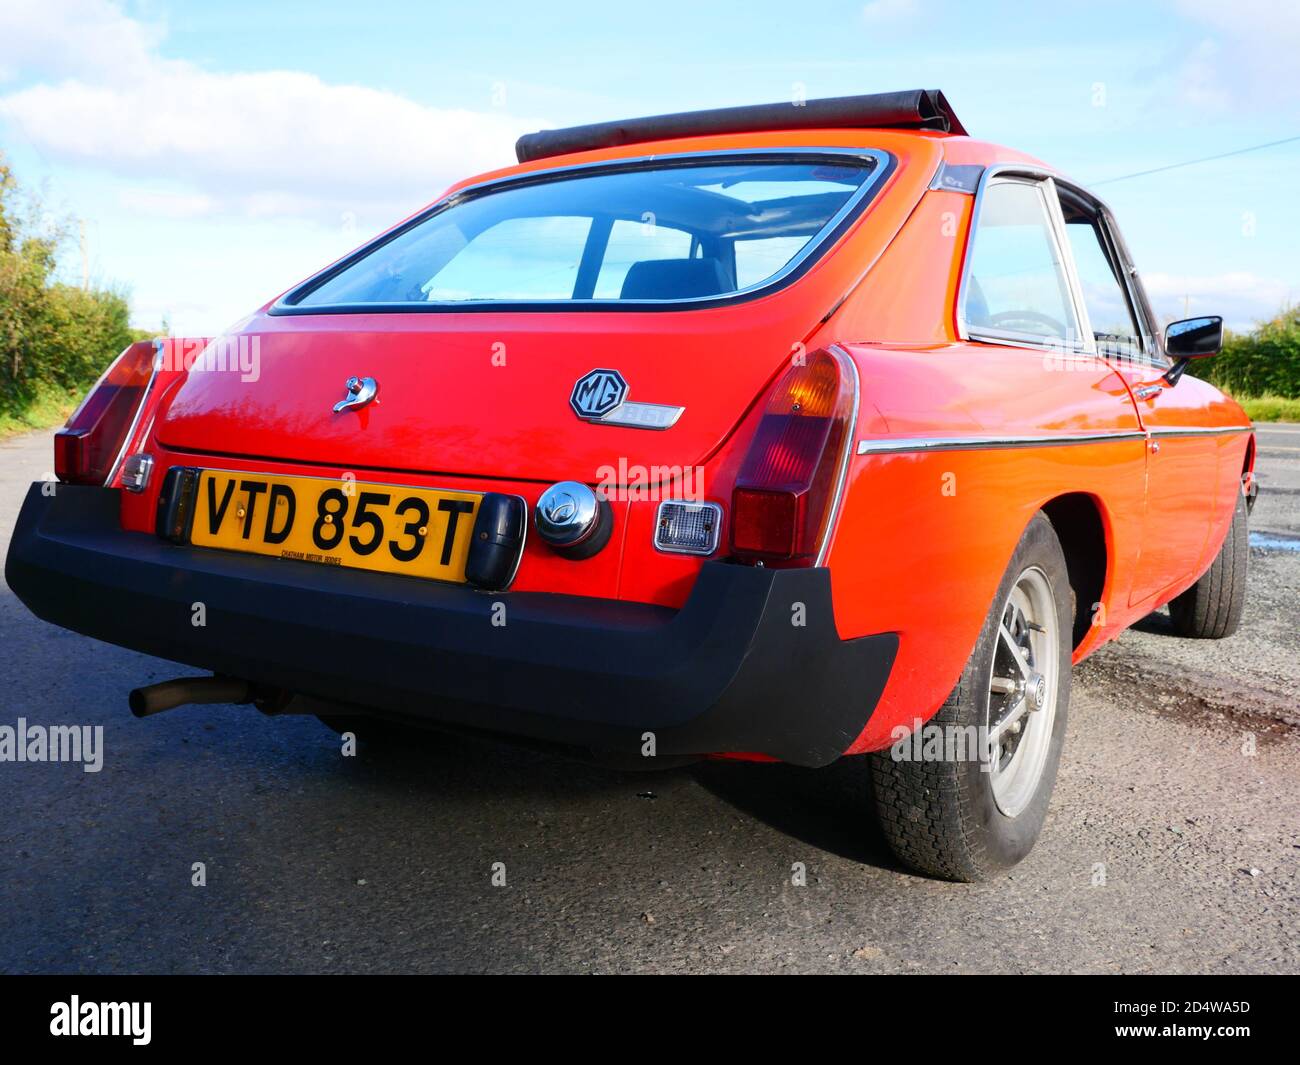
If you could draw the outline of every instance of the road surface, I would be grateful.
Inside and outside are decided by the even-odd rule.
[[[0,971],[109,972],[498,972],[1147,972],[1300,972],[1300,425],[1261,429],[1249,605],[1242,633],[1224,642],[1183,641],[1166,634],[1167,617],[1152,616],[1078,668],[1064,762],[1043,839],[1022,866],[990,884],[957,885],[918,878],[897,868],[873,823],[860,759],[823,770],[713,763],[661,774],[613,773],[494,743],[454,737],[342,758],[337,737],[312,718],[265,718],[249,707],[191,707],[138,722],[125,707],[129,688],[188,672],[169,663],[97,643],[38,622],[0,585],[0,642],[5,658],[0,723],[103,725],[105,762],[97,774],[71,764],[0,764]],[[41,434],[0,442],[0,550],[4,550],[25,486],[51,469],[49,436]],[[807,870],[806,886],[791,883],[796,862]]]

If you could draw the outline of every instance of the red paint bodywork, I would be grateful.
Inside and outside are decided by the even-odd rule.
[[[813,350],[837,344],[855,361],[861,382],[861,404],[853,439],[1248,425],[1241,408],[1212,387],[1188,376],[1153,402],[1133,399],[1144,373],[1101,362],[1067,372],[1046,365],[1041,351],[959,340],[955,304],[973,201],[970,195],[927,188],[940,163],[1034,162],[1003,147],[934,133],[828,130],[707,137],[628,146],[535,162],[471,180],[620,157],[776,146],[872,147],[892,154],[897,165],[853,227],[798,282],[761,298],[728,306],[667,312],[397,313],[273,316],[265,306],[238,330],[261,342],[260,378],[246,383],[233,373],[163,373],[132,450],[151,450],[160,469],[177,463],[316,475],[349,472],[370,481],[517,492],[531,503],[556,480],[602,481],[602,468],[702,466],[706,498],[728,507],[736,472],[754,429],[765,391],[786,367],[794,344]],[[849,754],[883,748],[897,725],[929,718],[946,698],[966,661],[1012,550],[1033,513],[1064,494],[1088,497],[1104,529],[1105,582],[1094,624],[1074,652],[1079,660],[1201,575],[1226,535],[1252,438],[1242,434],[1169,439],[1155,455],[1143,439],[1070,447],[853,455],[829,555],[837,630],[842,638],[897,631],[900,649],[883,698]],[[568,562],[531,537],[513,587],[679,606],[688,596],[701,559],[657,553],[652,546],[655,500],[615,502],[615,534],[608,547],[588,561]],[[621,370],[635,400],[685,405],[680,423],[664,433],[595,425],[574,418],[567,401],[575,379],[598,365]],[[358,413],[329,414],[351,374],[370,374],[381,381],[379,401]],[[149,532],[154,520],[157,482],[143,495],[123,494],[123,526]]]

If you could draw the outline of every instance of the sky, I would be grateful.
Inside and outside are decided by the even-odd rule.
[[[1029,152],[1096,191],[1110,203],[1162,318],[1218,312],[1240,330],[1300,299],[1300,141],[1126,180],[1112,179],[1300,135],[1300,4],[1292,0],[1091,0],[1087,5],[937,0],[709,3],[485,3],[167,2],[163,0],[0,0],[0,147],[23,186],[38,194],[48,218],[74,219],[74,236],[59,264],[64,280],[114,286],[129,294],[134,324],[190,336],[217,333],[326,264],[435,198],[454,180],[513,162],[513,140],[535,129],[681,110],[925,87],[942,89],[971,134]]]

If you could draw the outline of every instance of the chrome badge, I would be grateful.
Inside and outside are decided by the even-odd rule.
[[[576,382],[570,398],[570,404],[577,416],[585,420],[599,420],[622,404],[628,392],[627,383],[617,370],[595,369],[586,374]]]
[[[576,382],[570,397],[571,408],[580,419],[596,423],[642,429],[661,430],[669,428],[679,419],[685,408],[673,405],[633,402],[627,400],[629,389],[625,380],[617,370],[595,369],[586,374]]]

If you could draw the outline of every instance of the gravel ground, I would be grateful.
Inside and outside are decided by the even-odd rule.
[[[933,882],[898,870],[871,819],[860,759],[819,770],[715,763],[651,776],[608,772],[489,742],[451,737],[341,759],[336,737],[313,719],[266,719],[246,707],[196,707],[137,722],[124,705],[128,688],[183,672],[166,662],[99,644],[38,622],[0,584],[0,643],[7,659],[0,723],[103,724],[106,754],[102,772],[85,774],[78,766],[0,763],[0,970],[72,972],[395,971],[1300,972],[1300,709],[1300,425],[1262,429],[1247,620],[1238,636],[1222,642],[1183,641],[1166,634],[1168,618],[1155,614],[1078,668],[1064,763],[1044,836],[1030,858],[1005,878],[978,886]],[[4,550],[24,489],[51,467],[47,435],[0,443],[0,550]],[[205,863],[206,886],[192,886],[193,863]],[[807,886],[791,884],[794,863],[807,868]],[[505,886],[492,886],[494,863],[504,863]]]

